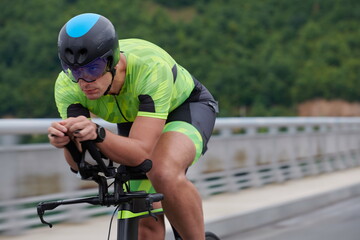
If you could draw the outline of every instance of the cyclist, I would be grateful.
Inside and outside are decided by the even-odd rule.
[[[201,199],[195,187],[185,176],[186,171],[206,150],[206,146],[213,129],[217,108],[217,103],[205,87],[180,65],[163,49],[145,40],[131,39],[118,40],[113,24],[106,17],[93,13],[84,13],[71,18],[60,30],[58,38],[58,53],[63,71],[59,74],[55,84],[55,99],[62,121],[52,123],[48,130],[49,142],[57,148],[64,148],[65,158],[74,172],[78,171],[77,166],[65,146],[71,141],[95,140],[97,146],[105,156],[115,162],[135,167],[147,158],[153,160],[153,167],[148,176],[155,190],[164,194],[163,207],[168,219],[184,239],[204,240],[204,226]],[[157,222],[151,218],[140,220],[140,236],[144,239],[163,239],[165,234],[163,217]],[[118,135],[91,121],[92,114],[118,125]]]

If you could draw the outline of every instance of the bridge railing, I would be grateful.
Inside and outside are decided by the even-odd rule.
[[[217,134],[213,136],[209,146],[209,151],[204,157],[204,161],[198,165],[197,174],[190,175],[204,197],[215,193],[224,192],[232,192],[251,187],[257,187],[268,183],[279,182],[300,178],[311,175],[321,174],[353,167],[360,165],[360,118],[244,118],[242,119],[228,119],[224,121],[219,121],[216,128]]]
[[[210,142],[208,152],[189,170],[188,177],[197,187],[204,198],[219,193],[240,191],[245,188],[256,187],[266,184],[300,178],[311,175],[323,174],[348,168],[360,166],[360,118],[293,118],[219,118],[216,123],[214,133]],[[55,148],[48,144],[17,144],[17,136],[28,134],[45,134],[50,123],[59,119],[0,119],[0,161],[1,165],[0,172],[1,187],[0,196],[0,233],[17,233],[24,229],[35,226],[39,223],[36,217],[36,203],[45,200],[77,197],[97,193],[90,182],[81,181],[70,172],[64,160],[62,150]],[[80,221],[90,215],[109,212],[109,208],[90,208],[84,204],[75,206],[67,206],[51,217],[53,221]],[[95,121],[116,132],[115,125],[99,120]]]

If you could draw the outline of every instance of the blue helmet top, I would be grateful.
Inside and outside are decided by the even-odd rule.
[[[106,58],[109,62],[111,69],[115,66],[119,60],[120,53],[117,34],[113,25],[107,18],[98,14],[90,13],[84,13],[76,16],[69,20],[62,28],[59,33],[58,40],[58,54],[61,62],[69,66],[83,66],[98,58]]]

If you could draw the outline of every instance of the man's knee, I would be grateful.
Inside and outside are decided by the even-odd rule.
[[[169,169],[168,170],[168,171],[160,169],[153,168],[147,175],[152,184],[155,188],[156,190],[159,185],[163,185],[162,186],[173,181],[174,181],[174,174],[169,173],[173,170]]]

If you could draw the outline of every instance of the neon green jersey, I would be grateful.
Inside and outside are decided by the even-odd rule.
[[[60,116],[64,119],[68,117],[67,114],[68,107],[74,104],[81,104],[91,112],[97,116],[112,123],[133,122],[136,116],[143,116],[166,119],[169,113],[180,105],[188,98],[194,87],[194,83],[192,77],[188,71],[175,62],[175,60],[165,51],[159,47],[147,41],[138,39],[127,39],[119,41],[121,51],[125,55],[127,64],[126,71],[125,82],[119,94],[115,96],[113,95],[107,95],[95,100],[89,100],[77,84],[72,82],[65,73],[61,72],[58,77],[55,86],[55,100]],[[173,74],[174,66],[176,66],[177,73]]]

